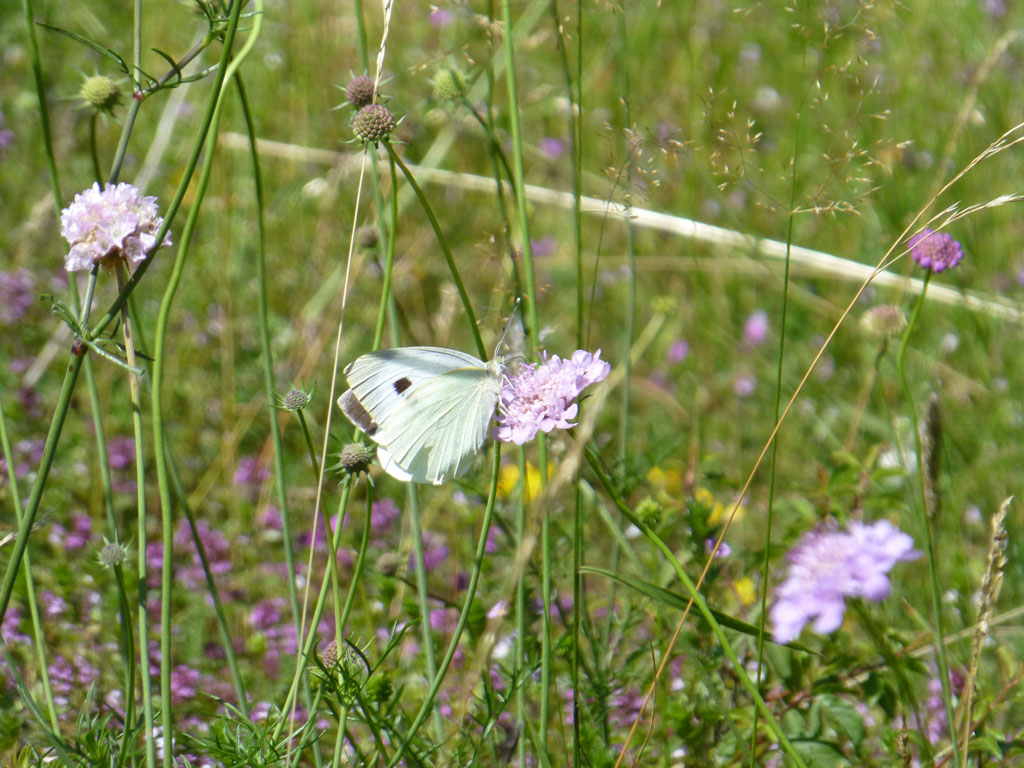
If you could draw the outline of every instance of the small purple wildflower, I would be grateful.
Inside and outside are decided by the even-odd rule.
[[[68,271],[91,269],[94,264],[102,264],[110,269],[119,258],[126,258],[132,267],[142,262],[157,244],[155,235],[164,222],[158,214],[156,197],[145,197],[131,184],[106,185],[103,189],[97,184],[77,195],[69,207],[63,210],[61,216],[61,233],[71,246],[65,257],[65,266]],[[169,236],[164,236],[163,245],[172,245]]]
[[[715,558],[726,557],[731,554],[731,548],[724,540],[715,554]],[[705,540],[705,550],[710,553],[714,550],[715,543],[715,539],[711,538]]]
[[[734,394],[738,397],[745,398],[751,396],[756,389],[757,382],[756,377],[748,375],[737,377],[733,383],[733,388]]]
[[[14,132],[6,128],[6,120],[1,110],[0,113],[0,150],[4,150],[12,144],[15,136]]]
[[[555,428],[569,429],[578,411],[575,401],[584,388],[606,378],[611,369],[609,363],[600,359],[600,350],[594,354],[579,349],[566,361],[556,355],[549,357],[543,352],[541,365],[525,364],[516,376],[505,379],[499,396],[498,423],[494,433],[496,439],[521,445],[534,438],[538,431],[550,432]]]
[[[254,455],[240,457],[233,479],[233,484],[237,486],[246,486],[257,487],[269,478],[270,474],[270,469],[266,466],[261,464],[258,457]]]
[[[535,258],[544,258],[554,254],[557,247],[557,242],[555,238],[550,236],[546,236],[535,240],[531,240],[531,250]]]
[[[826,528],[807,533],[787,556],[790,564],[786,579],[776,592],[775,602],[770,612],[774,639],[784,644],[796,638],[806,623],[814,618],[813,629],[820,634],[832,633],[842,624],[846,597],[861,597],[874,601],[882,600],[889,595],[891,588],[888,573],[897,562],[916,559],[921,553],[913,549],[913,539],[884,519],[873,524],[851,522],[848,532]]]
[[[962,245],[946,232],[939,233],[927,228],[908,240],[907,246],[911,249],[912,258],[922,267],[936,273],[956,267],[964,256]]]
[[[135,443],[134,438],[128,437],[116,437],[111,439],[107,443],[108,461],[111,469],[118,470],[124,469],[134,464],[135,458]]]
[[[561,157],[566,152],[566,145],[564,141],[560,139],[551,137],[545,137],[540,140],[539,144],[539,148],[542,153],[549,158],[554,159]]]
[[[435,8],[428,16],[429,23],[434,27],[440,29],[449,26],[452,22],[453,18],[453,14],[450,10],[442,8]]]
[[[371,529],[374,534],[379,535],[386,533],[400,516],[401,514],[400,510],[394,501],[389,498],[384,498],[377,501],[373,502],[371,512]]]
[[[0,272],[0,324],[11,324],[21,319],[26,313],[35,300],[32,288],[32,275],[28,270],[20,269],[10,272]]]
[[[688,357],[689,349],[689,343],[684,339],[677,339],[670,347],[667,353],[666,357],[668,364],[678,364],[683,362]]]
[[[748,347],[752,348],[761,344],[767,336],[769,325],[768,316],[766,312],[762,310],[758,310],[749,316],[745,322],[743,332],[744,344]]]
[[[422,536],[423,548],[423,557],[425,570],[429,572],[435,569],[447,559],[449,552],[444,535],[430,531],[424,531]],[[410,572],[415,571],[415,553],[410,553],[408,564]]]

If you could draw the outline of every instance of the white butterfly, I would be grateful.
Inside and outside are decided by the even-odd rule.
[[[486,439],[502,386],[503,366],[497,359],[486,362],[459,351],[435,347],[404,347],[371,352],[360,357],[346,367],[344,372],[350,387],[338,400],[339,407],[354,424],[378,444],[378,458],[385,472],[400,480],[440,485],[448,477],[463,474]]]

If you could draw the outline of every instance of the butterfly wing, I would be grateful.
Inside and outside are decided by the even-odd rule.
[[[361,357],[348,366],[345,372],[351,388],[339,398],[339,404],[350,420],[378,444],[378,457],[384,469],[397,479],[440,484],[446,477],[460,474],[468,468],[471,457],[482,446],[497,402],[501,384],[501,367],[496,363],[485,363],[472,356],[453,350],[430,347],[410,347],[373,352]]]

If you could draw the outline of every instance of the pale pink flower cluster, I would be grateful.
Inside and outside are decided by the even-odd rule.
[[[498,425],[493,433],[496,439],[521,445],[534,438],[539,430],[548,433],[557,428],[565,429],[574,426],[573,420],[579,410],[575,400],[586,387],[604,379],[611,372],[609,363],[600,359],[600,350],[594,354],[578,349],[570,359],[563,360],[556,355],[548,358],[545,352],[541,354],[543,362],[539,365],[525,364],[517,375],[504,381],[500,394],[498,410]]]
[[[61,233],[71,247],[64,260],[67,271],[91,269],[97,263],[112,268],[118,259],[125,259],[133,266],[141,263],[156,244],[156,234],[164,219],[158,215],[157,198],[143,195],[131,184],[106,185],[103,189],[97,184],[75,196],[73,202],[61,213]],[[168,233],[161,244],[166,246],[172,244]]]

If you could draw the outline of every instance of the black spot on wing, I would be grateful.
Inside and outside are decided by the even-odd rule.
[[[393,387],[396,393],[400,395],[410,387],[412,386],[412,382],[406,377],[402,377],[393,382]]]
[[[371,437],[378,431],[379,425],[375,422],[370,414],[359,401],[352,390],[348,390],[339,398],[339,403],[343,411],[350,420],[361,430]]]

